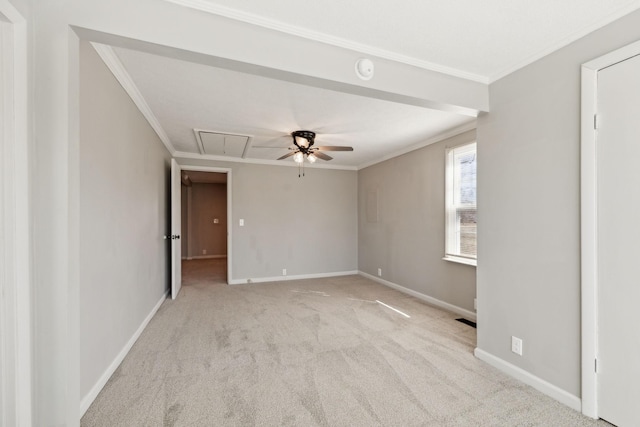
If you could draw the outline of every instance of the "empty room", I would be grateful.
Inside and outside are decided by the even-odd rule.
[[[639,374],[640,335],[629,317],[639,297],[634,229],[623,221],[640,213],[640,200],[633,190],[640,177],[632,161],[639,155],[640,73],[640,1],[482,2],[275,2],[215,0],[50,0],[0,0],[0,44],[2,199],[2,277],[0,426],[258,425],[613,425],[638,426]]]

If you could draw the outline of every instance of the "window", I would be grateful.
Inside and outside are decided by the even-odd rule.
[[[468,264],[476,265],[477,243],[476,174],[476,142],[452,148],[447,151],[446,176],[446,240],[445,259]]]

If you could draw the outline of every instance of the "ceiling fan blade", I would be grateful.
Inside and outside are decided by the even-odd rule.
[[[312,153],[316,156],[316,157],[323,160],[328,161],[333,159],[332,157],[325,154],[317,150]]]
[[[348,146],[319,146],[321,147],[316,147],[317,150],[328,151],[353,151],[353,148]]]
[[[268,146],[251,146],[251,148],[256,148],[265,149],[263,148],[270,149],[290,149],[290,147],[286,147]]]
[[[275,160],[280,160],[285,159],[294,155],[298,151],[292,151],[282,156]]]

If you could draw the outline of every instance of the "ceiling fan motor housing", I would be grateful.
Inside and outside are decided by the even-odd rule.
[[[315,132],[306,130],[300,130],[292,132],[293,142],[295,146],[299,148],[302,152],[306,154],[310,148],[314,143],[315,136],[316,136]],[[302,138],[308,141],[307,146],[300,145],[297,140],[297,138]]]

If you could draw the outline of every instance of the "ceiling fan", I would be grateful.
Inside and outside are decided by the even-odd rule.
[[[305,159],[310,163],[314,163],[318,159],[329,161],[333,158],[322,151],[353,151],[353,148],[349,146],[314,146],[316,132],[305,130],[299,130],[291,133],[294,146],[288,148],[290,152],[278,158],[277,160],[281,160],[292,157],[294,161],[303,167]],[[302,173],[304,176],[304,171]]]

